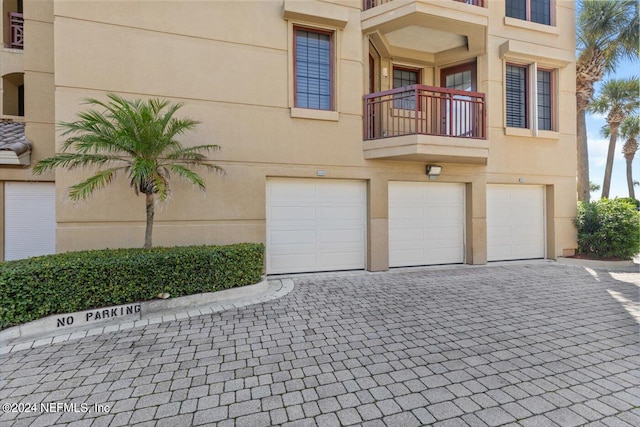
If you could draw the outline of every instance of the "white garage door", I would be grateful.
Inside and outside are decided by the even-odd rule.
[[[541,258],[545,258],[545,207],[544,186],[522,185],[487,185],[487,255],[489,261]]]
[[[53,183],[6,182],[4,187],[5,195],[5,216],[4,220],[5,234],[4,246],[5,250],[5,260],[15,260],[35,256],[55,253],[55,232],[56,228],[55,211],[55,188]]]
[[[344,180],[281,179],[269,179],[267,183],[267,274],[360,269],[365,268],[366,226],[366,190],[364,182]]]
[[[389,182],[389,267],[458,263],[464,263],[465,205],[465,184],[445,183]]]

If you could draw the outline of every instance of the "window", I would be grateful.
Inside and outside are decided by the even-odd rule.
[[[394,67],[393,70],[393,89],[405,87],[417,84],[420,82],[420,71],[413,69]],[[394,108],[414,110],[416,106],[415,91],[410,94],[409,93],[397,94],[394,98]]]
[[[538,23],[547,25],[551,25],[551,0],[506,0],[506,16],[514,18]]]
[[[538,114],[538,130],[552,130],[552,126],[553,122],[552,117],[552,72],[548,70],[537,70],[537,92]]]
[[[506,127],[529,128],[531,121],[529,115],[530,109],[538,114],[536,124],[538,130],[553,130],[554,125],[553,84],[553,70],[537,69],[535,64],[527,66],[507,64],[505,77],[506,97]],[[529,74],[531,70],[535,70],[534,88],[529,90]]]
[[[512,127],[527,128],[527,98],[526,94],[527,88],[527,67],[512,65],[507,65],[505,82],[506,86],[506,122],[508,127]]]
[[[294,48],[295,106],[301,108],[328,110],[333,110],[333,60],[332,33],[324,31],[301,28],[294,28]]]

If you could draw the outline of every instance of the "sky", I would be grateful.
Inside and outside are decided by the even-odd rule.
[[[604,180],[604,173],[609,143],[609,139],[601,136],[601,128],[606,124],[605,115],[591,115],[587,113],[586,120],[587,128],[589,159],[589,169],[590,181],[601,186]],[[622,153],[622,148],[625,141],[618,136],[615,152],[610,192],[609,197],[629,197],[626,179],[626,162]],[[605,76],[603,80],[596,85],[596,97],[602,84],[612,78],[625,78],[640,75],[640,61],[622,61],[614,73]],[[640,181],[640,150],[635,156],[632,165],[633,181]],[[592,200],[600,200],[601,190],[591,193]],[[636,198],[640,197],[640,187],[635,187]]]

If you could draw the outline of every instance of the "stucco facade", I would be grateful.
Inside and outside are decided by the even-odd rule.
[[[299,0],[186,2],[178,1],[82,1],[24,0],[25,44],[23,53],[2,51],[0,70],[22,60],[24,69],[26,135],[33,143],[32,164],[52,154],[61,137],[56,136],[54,123],[73,120],[87,97],[103,99],[109,91],[133,98],[158,97],[185,104],[180,113],[202,122],[194,131],[184,136],[185,145],[218,144],[223,148],[211,158],[227,171],[224,177],[202,171],[208,185],[205,194],[174,178],[171,202],[156,211],[154,244],[162,246],[264,241],[270,251],[267,188],[274,179],[345,180],[362,182],[366,198],[362,267],[372,271],[389,269],[389,182],[461,183],[464,195],[463,262],[473,264],[487,263],[487,188],[495,185],[535,186],[543,192],[543,257],[552,258],[573,253],[577,237],[572,223],[576,210],[575,77],[574,1],[550,0],[550,24],[505,16],[505,1],[457,2],[452,0],[334,1]],[[66,189],[89,173],[58,170],[55,175],[56,251],[142,246],[144,233],[144,198],[135,196],[124,177],[84,202],[71,204],[65,197]],[[389,117],[408,117],[416,124],[429,114],[449,124],[458,120],[472,120],[480,133],[421,133],[410,127],[408,135],[368,134],[367,126],[386,127],[382,112],[365,109],[362,96],[394,89],[394,78],[402,68],[418,77],[417,85],[443,87],[447,69],[473,64],[473,93],[483,94],[481,107],[463,119],[443,114],[445,98],[435,100],[438,112],[414,105],[414,111],[389,102],[378,104]],[[297,103],[295,34],[299,29],[329,35],[331,63],[330,108],[303,108]],[[507,126],[505,74],[508,66],[526,70],[524,127]],[[540,129],[535,90],[537,70],[549,70],[551,129]],[[0,181],[33,181],[29,167],[0,167]],[[425,172],[426,165],[442,166],[441,175],[431,179]],[[52,182],[53,175],[36,178]]]

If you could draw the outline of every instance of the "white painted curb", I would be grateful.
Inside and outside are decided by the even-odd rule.
[[[227,289],[216,292],[212,292],[175,298],[153,300],[109,307],[105,307],[71,313],[57,314],[12,327],[0,332],[0,347],[13,340],[52,335],[74,334],[78,330],[97,328],[102,329],[111,325],[128,324],[134,325],[140,321],[182,311],[188,312],[203,306],[215,304],[220,305],[230,300],[243,299],[250,299],[269,290],[269,283],[266,278],[256,284]]]

